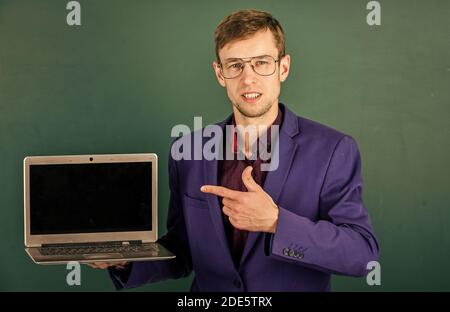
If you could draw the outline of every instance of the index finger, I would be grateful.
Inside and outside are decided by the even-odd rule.
[[[221,186],[207,185],[205,185],[201,187],[201,191],[205,193],[208,193],[216,195],[222,197],[226,198],[235,199],[238,197],[241,192],[232,190],[229,189]]]

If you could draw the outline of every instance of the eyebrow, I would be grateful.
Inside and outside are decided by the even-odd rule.
[[[259,55],[257,56],[252,57],[238,58],[228,58],[224,60],[224,62],[241,61],[244,59],[254,58],[258,58],[260,59],[271,55]]]
[[[238,58],[228,58],[223,61],[225,62],[230,62],[237,61],[241,61],[244,59]]]

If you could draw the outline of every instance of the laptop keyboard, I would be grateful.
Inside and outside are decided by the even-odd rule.
[[[48,246],[39,248],[42,255],[81,255],[90,254],[113,253],[119,253],[142,252],[156,252],[158,248],[156,244],[148,243],[142,244],[132,244],[126,245],[118,244],[96,245],[74,246]]]

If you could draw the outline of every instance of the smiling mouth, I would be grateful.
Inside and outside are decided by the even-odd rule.
[[[247,92],[241,95],[244,100],[249,103],[253,103],[258,101],[262,95],[261,93],[257,92]]]

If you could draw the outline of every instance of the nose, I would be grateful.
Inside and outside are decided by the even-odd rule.
[[[241,78],[244,83],[245,84],[249,84],[247,85],[254,83],[256,80],[256,74],[252,67],[252,64],[249,62],[245,62],[244,65],[243,71],[241,75]]]

